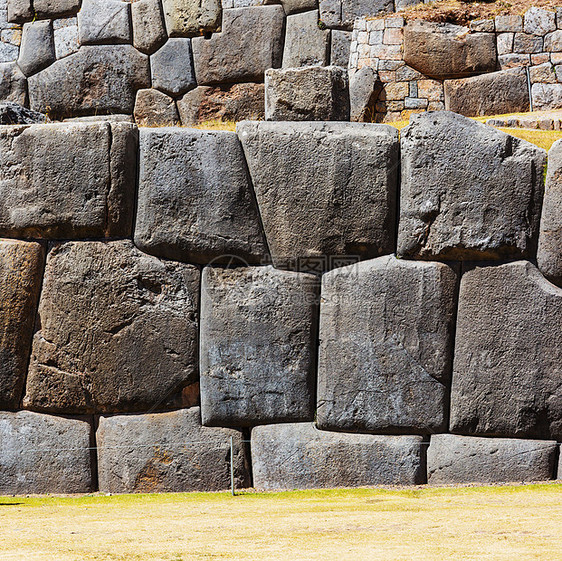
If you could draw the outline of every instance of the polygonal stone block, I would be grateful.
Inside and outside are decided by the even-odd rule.
[[[176,126],[180,121],[175,100],[167,95],[155,89],[144,89],[138,91],[135,104],[134,113],[135,122],[140,126],[145,127],[170,126]]]
[[[320,0],[319,5],[321,21],[329,28],[352,30],[355,19],[364,16],[373,16],[385,13],[394,12],[394,5],[393,0]]]
[[[207,32],[215,31],[220,27],[221,19],[221,0],[162,0],[163,9],[167,31],[169,37],[186,37],[195,36]]]
[[[191,49],[191,39],[181,38],[172,38],[167,41],[156,53],[152,55],[150,60],[151,66],[152,86],[168,94],[175,95],[184,93],[197,85],[193,69]]]
[[[23,106],[27,104],[27,80],[25,76],[14,61],[9,63],[0,63],[0,100],[13,102]]]
[[[329,63],[330,35],[330,31],[319,28],[319,13],[317,9],[312,11],[293,15],[287,17],[286,28],[285,43],[282,66],[285,68],[309,66],[324,66]]]
[[[160,0],[137,0],[131,4],[131,15],[133,30],[133,46],[142,52],[150,54],[159,48],[167,39]]]
[[[81,45],[85,45],[127,43],[131,42],[130,11],[130,3],[119,0],[83,0],[82,7],[78,15],[79,40]]]
[[[23,28],[22,41],[18,59],[18,66],[26,76],[30,76],[53,63],[55,59],[55,50],[53,30],[51,21],[38,21],[31,23],[26,23]]]

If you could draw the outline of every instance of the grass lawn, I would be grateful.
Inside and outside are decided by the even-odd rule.
[[[562,483],[537,485],[433,489],[428,487],[399,490],[375,489],[336,490],[254,494],[248,493],[233,497],[226,493],[23,498],[17,497],[0,497],[0,560],[52,561],[119,560],[128,561],[151,560],[315,560],[368,560],[531,559],[551,561],[562,557]]]

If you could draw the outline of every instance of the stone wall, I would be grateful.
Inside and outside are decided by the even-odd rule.
[[[230,443],[236,485],[266,489],[365,485],[547,480],[556,477],[562,429],[562,280],[561,147],[552,147],[544,189],[545,151],[452,112],[416,114],[401,135],[392,126],[368,124],[240,122],[237,133],[176,128],[137,128],[132,124],[100,122],[1,127],[0,132],[0,409],[0,493],[177,491],[226,489],[230,484]]]

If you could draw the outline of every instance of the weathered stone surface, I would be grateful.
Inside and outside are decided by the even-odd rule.
[[[24,24],[23,29],[22,41],[18,59],[18,66],[26,76],[30,76],[53,63],[55,59],[55,51],[53,30],[51,21],[38,21]]]
[[[130,14],[130,3],[120,0],[83,0],[81,9],[78,15],[79,40],[82,45],[129,43],[131,39]]]
[[[246,448],[241,431],[229,429],[201,427],[199,407],[194,407],[167,413],[112,416],[101,417],[97,431],[99,486],[101,492],[121,493],[142,492],[217,491],[230,488],[230,439],[232,436],[235,450],[234,461],[235,487],[249,487],[249,476],[247,467]]]
[[[138,52],[131,45],[102,45],[100,46],[84,46],[75,54],[58,61],[29,79],[29,93],[31,109],[44,112],[49,110],[49,115],[55,118],[60,118],[90,114],[133,113],[136,91],[150,86],[150,77],[148,57]]]
[[[350,120],[357,122],[370,122],[374,121],[376,110],[376,103],[382,88],[382,84],[378,79],[377,73],[371,66],[364,66],[364,67],[350,74],[349,83],[350,109]]]
[[[46,115],[26,108],[16,103],[10,102],[0,102],[0,125],[15,125],[32,124],[45,123],[47,119]]]
[[[384,257],[334,270],[323,276],[317,399],[317,422],[320,429],[353,432],[425,434],[446,430],[453,345],[457,286],[457,273],[447,265],[399,260],[392,256]]]
[[[6,4],[7,12],[7,22],[20,23],[32,20],[34,16],[32,4],[31,0],[8,0]]]
[[[0,235],[12,237],[63,239],[75,238],[128,236],[131,231],[135,188],[137,136],[136,129],[128,124],[111,125],[107,123],[83,124],[64,124],[4,127],[0,132]]]
[[[291,69],[267,70],[265,74],[265,99],[266,103],[265,112],[267,120],[284,121],[345,121],[349,120],[350,105],[347,70],[336,66],[327,67],[308,67]]]
[[[99,122],[120,123],[134,123],[134,119],[132,115],[124,114],[112,114],[110,115],[103,115],[85,116],[79,117],[67,118],[62,122],[89,123]]]
[[[495,16],[495,28],[496,32],[519,32],[523,31],[523,20],[522,16],[514,15],[507,15],[503,16]]]
[[[199,85],[210,85],[223,82],[262,81],[266,69],[280,67],[282,59],[284,22],[284,13],[281,6],[263,6],[225,10],[223,14],[222,32],[213,34],[211,38],[197,37],[192,40],[192,44],[195,72]]]
[[[10,101],[22,105],[26,105],[27,99],[27,81],[25,76],[15,63],[0,63],[0,101]]]
[[[324,66],[329,63],[330,41],[330,30],[324,30],[319,28],[319,13],[317,9],[312,11],[287,16],[286,27],[285,44],[282,64],[283,68],[310,66]]]
[[[448,260],[493,259],[535,255],[543,191],[543,172],[546,161],[546,152],[535,146],[468,118],[449,112],[433,112],[411,116],[410,125],[401,132],[401,167],[402,171],[400,217],[398,233],[398,254],[405,257]]]
[[[352,37],[352,32],[337,30],[331,30],[331,45],[330,64],[347,68],[349,63],[350,49]]]
[[[556,13],[552,11],[547,10],[533,6],[531,6],[524,15],[524,30],[526,33],[543,36],[547,33],[556,30]]]
[[[445,101],[445,109],[467,116],[478,116],[503,114],[529,111],[529,91],[526,73],[523,68],[515,68],[466,78],[444,81]]]
[[[314,9],[318,7],[317,0],[280,0],[280,2],[283,7],[285,13],[288,15],[295,13]],[[265,0],[263,4],[278,4],[279,0]]]
[[[49,18],[75,14],[80,8],[81,0],[32,0],[33,8],[36,18]]]
[[[16,61],[19,55],[19,46],[0,41],[0,63],[3,63]]]
[[[157,50],[167,39],[161,6],[159,0],[137,0],[131,4],[131,15],[133,30],[133,46],[142,52],[150,54]]]
[[[539,268],[545,277],[562,288],[562,141],[556,141],[548,153],[548,167],[546,185],[542,209],[537,258]]]
[[[172,37],[182,37],[198,35],[202,33],[215,31],[219,29],[221,21],[221,0],[162,0],[164,16],[168,35]]]
[[[61,493],[85,493],[93,490],[93,481],[89,446],[91,427],[89,423],[83,420],[64,418],[24,411],[14,413],[0,412],[0,440],[2,447],[0,458],[0,494]]]
[[[60,59],[70,55],[78,51],[79,47],[77,17],[54,20],[53,23],[54,39],[56,58]]]
[[[269,266],[231,269],[205,268],[203,272],[201,306],[201,404],[203,424],[213,426],[248,426],[267,423],[313,420],[314,406],[316,317],[318,284],[316,277],[312,275],[280,271]]]
[[[333,267],[327,260],[333,256],[374,257],[392,252],[394,247],[395,215],[399,159],[397,130],[386,125],[322,123],[291,123],[245,122],[238,124],[237,131],[245,151],[274,265],[281,268],[315,268],[321,270]]]
[[[560,84],[548,84],[536,83],[532,85],[531,92],[534,110],[546,110],[562,108],[562,88]]]
[[[34,337],[24,407],[37,410],[67,412],[118,412],[164,408],[171,403],[181,402],[181,390],[197,380],[197,338],[199,270],[194,266],[165,261],[141,253],[128,241],[110,242],[70,242],[54,247],[48,255],[39,309],[39,329]]]
[[[235,133],[227,131],[207,131],[191,129],[141,129],[139,193],[135,239],[136,245],[145,252],[170,259],[199,263],[218,262],[229,262],[234,255],[247,262],[258,263],[264,259],[267,251],[241,145]]]
[[[134,114],[135,122],[140,126],[146,127],[169,126],[175,126],[180,122],[178,113],[174,99],[163,93],[155,89],[144,89],[138,91],[135,105]]]
[[[451,401],[451,431],[465,434],[526,438],[562,438],[562,290],[547,282],[534,265],[523,260],[498,266],[478,266],[464,274],[461,280]]]
[[[392,0],[320,0],[319,5],[321,21],[328,27],[345,29],[351,31],[353,30],[353,25],[356,18],[364,16],[373,16],[394,11],[394,4]]]
[[[424,445],[420,436],[377,436],[319,431],[310,423],[297,423],[260,426],[252,429],[251,442],[254,486],[259,489],[325,488],[373,485],[411,485],[425,482],[425,456]]]
[[[431,435],[430,445],[427,452],[428,483],[436,485],[467,483],[480,483],[538,481],[553,479],[557,447],[556,441],[550,441],[472,437],[449,434]]]
[[[496,68],[496,52],[495,35],[487,33],[470,33],[468,28],[452,24],[431,22],[416,20],[407,24],[404,29],[404,60],[406,64],[414,68],[423,74],[437,79],[458,78],[485,72],[493,72]]]
[[[183,126],[207,121],[218,120],[238,122],[244,120],[265,120],[265,93],[264,84],[250,83],[241,84],[223,85],[214,87],[208,86],[200,86],[187,93],[177,101],[178,109]]]
[[[197,85],[193,68],[191,46],[191,39],[185,38],[171,38],[154,54],[150,58],[152,81],[152,86],[166,93],[173,95],[183,94]]]
[[[37,303],[40,291],[44,256],[41,244],[3,240],[0,244],[0,405],[2,409],[18,409],[26,375],[30,351]]]

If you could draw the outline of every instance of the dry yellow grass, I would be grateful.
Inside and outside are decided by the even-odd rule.
[[[271,561],[300,561],[334,559],[339,561],[390,560],[503,560],[522,559],[549,560],[560,559],[562,550],[562,484],[468,488],[390,490],[370,489],[254,494],[232,497],[227,494],[190,494],[103,496],[79,498],[0,498],[0,560],[82,561],[207,560],[213,559]]]

